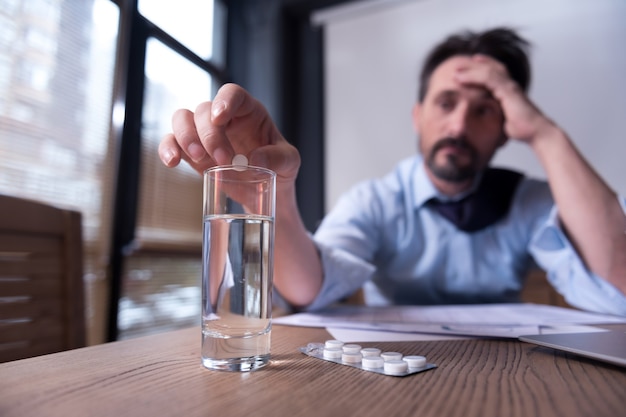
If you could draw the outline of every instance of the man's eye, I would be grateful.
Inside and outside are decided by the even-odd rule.
[[[440,108],[444,110],[449,110],[453,109],[454,105],[454,104],[452,101],[448,100],[442,100],[438,102]]]
[[[485,105],[483,106],[479,106],[475,108],[475,113],[477,116],[484,117],[493,116],[497,115],[497,111],[494,107],[494,106],[489,105]]]

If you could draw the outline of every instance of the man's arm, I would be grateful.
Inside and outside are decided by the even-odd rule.
[[[200,174],[210,166],[231,164],[234,154],[245,154],[252,165],[265,167],[277,172],[275,235],[274,283],[279,292],[287,301],[296,306],[304,306],[310,304],[318,294],[322,283],[322,267],[319,255],[302,221],[296,204],[295,181],[300,165],[299,152],[283,138],[262,104],[238,85],[228,84],[220,89],[212,102],[201,103],[194,112],[180,109],[174,114],[172,119],[173,133],[167,134],[162,140],[159,147],[159,156],[166,166],[175,167],[184,159]]]
[[[626,295],[626,217],[619,203],[617,196],[580,154],[565,133],[556,126],[550,124],[529,143],[546,172],[552,193],[559,210],[559,217],[570,240],[589,269],[599,276],[605,278]]]
[[[501,104],[505,116],[504,129],[508,136],[527,143],[534,151],[545,170],[552,193],[559,211],[559,217],[565,231],[584,262],[591,271],[610,282],[624,294],[626,294],[626,216],[620,205],[616,194],[602,179],[580,154],[566,133],[545,116],[528,98],[509,76],[505,68],[499,63],[487,57],[475,56],[471,65],[461,69],[458,74],[458,80],[464,83],[484,85]]]

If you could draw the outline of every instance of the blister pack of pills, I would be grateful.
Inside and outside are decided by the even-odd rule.
[[[329,340],[324,343],[310,343],[305,347],[301,347],[300,351],[305,354],[312,357],[344,365],[354,367],[366,371],[392,376],[406,376],[432,369],[438,366],[432,363],[428,363],[424,356],[411,355],[405,356],[399,352],[384,352],[380,349],[374,347],[364,348],[356,344],[346,344],[338,340]]]

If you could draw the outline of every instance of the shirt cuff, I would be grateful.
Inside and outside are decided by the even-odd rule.
[[[370,280],[374,273],[376,268],[371,264],[357,257],[346,251],[340,249],[329,247],[322,243],[314,241],[319,251],[323,267],[324,278],[322,286],[318,295],[315,299],[309,306],[304,309],[307,311],[318,310],[343,298],[352,294],[364,285],[366,281]]]

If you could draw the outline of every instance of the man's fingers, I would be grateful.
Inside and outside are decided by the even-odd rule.
[[[517,84],[510,76],[505,66],[501,63],[490,57],[478,54],[480,55],[473,55],[470,62],[457,68],[455,76],[458,81],[465,84],[473,84],[482,85],[488,88],[495,96],[499,97],[505,92],[514,91]]]
[[[205,158],[201,163],[196,163],[190,159],[186,153],[182,152],[173,133],[165,135],[158,147],[158,154],[162,162],[168,167],[172,168],[178,166],[183,159],[196,171],[201,174],[208,168],[215,165],[210,158]]]
[[[250,153],[249,160],[249,164],[268,168],[273,170],[277,173],[279,182],[281,179],[293,181],[297,175],[301,162],[299,153],[293,146],[284,141],[279,144],[268,145],[257,148]]]
[[[179,109],[173,114],[172,123],[175,138],[180,150],[189,158],[186,158],[196,163],[199,163],[208,158],[207,152],[204,148],[196,130],[193,113],[191,111],[184,109]]]
[[[158,153],[161,160],[167,167],[173,167],[177,166],[180,162],[181,158],[181,151],[176,141],[175,137],[172,133],[167,134],[161,141],[158,148]]]
[[[229,123],[232,119],[246,116],[252,113],[259,104],[245,89],[235,84],[224,84],[218,91],[212,103],[211,114],[211,120],[214,125],[219,126],[223,126]]]
[[[196,109],[193,119],[194,125],[196,129],[198,139],[203,150],[208,153],[215,162],[219,165],[225,165],[230,164],[235,153],[225,131],[225,126],[219,126],[213,123],[211,116],[213,107],[213,102],[206,102],[200,104]]]
[[[246,90],[235,84],[225,84],[217,93],[214,100],[201,103],[193,112],[182,109],[175,112],[172,119],[173,134],[164,138],[159,150],[160,157],[167,166],[175,166],[183,159],[197,169],[215,165],[229,165],[236,154],[242,154],[250,158],[255,149],[271,145],[280,145],[275,149],[270,149],[269,154],[265,155],[266,150],[262,150],[258,155],[258,165],[273,168],[276,163],[280,168],[284,162],[282,158],[292,158],[295,153],[295,166],[285,166],[286,177],[295,177],[299,164],[299,153],[285,141],[277,130],[264,106],[249,94]]]

